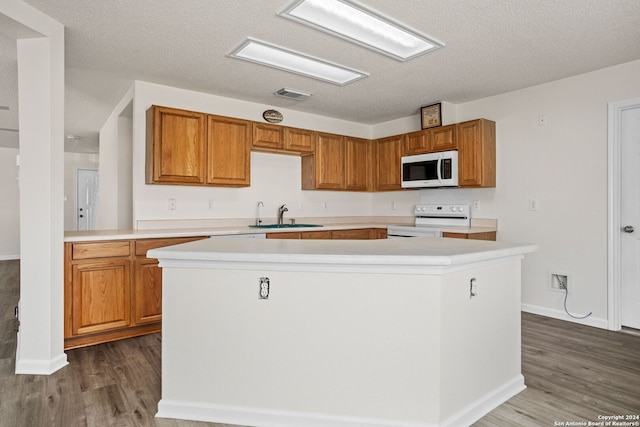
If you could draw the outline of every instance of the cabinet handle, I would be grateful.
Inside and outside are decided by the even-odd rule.
[[[477,288],[476,284],[477,280],[475,277],[470,279],[470,287],[469,291],[470,295],[470,298],[477,296]]]

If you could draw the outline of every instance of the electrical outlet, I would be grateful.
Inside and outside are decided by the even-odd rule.
[[[214,210],[214,200],[208,200],[208,210]]]
[[[530,198],[532,199],[529,199],[529,210],[532,211],[538,211],[539,203],[538,205],[538,200],[534,198]]]
[[[472,210],[474,211],[478,211],[480,208],[480,204],[479,200],[473,200],[472,203]]]
[[[261,277],[259,280],[259,299],[268,299],[269,295],[270,287],[270,282],[269,278],[265,277]]]
[[[172,211],[175,210],[176,210],[176,199],[174,198],[169,198],[168,201],[168,210]]]

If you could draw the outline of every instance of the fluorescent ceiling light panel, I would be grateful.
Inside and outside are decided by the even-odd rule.
[[[442,44],[417,33],[393,21],[363,7],[346,0],[298,0],[278,15],[310,26],[392,57],[400,61],[406,61],[429,51],[442,47]]]
[[[229,56],[310,77],[342,86],[368,76],[366,73],[335,64],[297,52],[280,47],[264,42],[249,38],[228,55]]]

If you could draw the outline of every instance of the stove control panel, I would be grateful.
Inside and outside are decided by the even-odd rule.
[[[417,217],[440,217],[444,218],[453,217],[469,217],[470,207],[469,205],[459,204],[444,204],[440,205],[428,204],[415,205],[414,214]]]

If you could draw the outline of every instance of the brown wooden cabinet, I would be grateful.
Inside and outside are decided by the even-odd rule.
[[[251,146],[253,148],[262,148],[272,150],[284,149],[283,127],[278,125],[272,124],[253,122],[252,125],[252,134],[253,136]]]
[[[269,233],[265,234],[268,239],[329,239],[352,240],[387,239],[387,232],[386,228],[363,228],[361,229],[329,230],[301,232],[289,232]]]
[[[497,236],[497,232],[493,231],[493,232],[469,233],[463,233],[443,232],[443,237],[448,238],[468,239],[477,240],[484,240],[495,241]]]
[[[387,137],[374,141],[374,158],[373,179],[376,191],[390,191],[402,189],[401,184],[401,153],[402,149],[403,135],[395,135],[397,136]]]
[[[495,187],[496,183],[496,167],[495,122],[484,119],[479,119],[456,124],[456,135],[459,154],[459,187]]]
[[[455,135],[456,135],[456,126],[453,124],[409,133],[405,134],[402,147],[402,155],[411,155],[442,151],[455,150],[457,146]]]
[[[146,184],[230,186],[234,187],[249,186],[250,176],[251,122],[244,120],[158,106],[153,106],[147,110],[147,125]]]
[[[302,157],[302,190],[318,190],[322,189],[331,190],[368,191],[371,187],[371,144],[369,140],[324,133],[316,133],[315,154]]]
[[[346,150],[344,170],[345,170],[345,189],[356,191],[367,191],[371,189],[371,141],[359,138],[347,137],[345,140],[345,146]]]
[[[431,152],[435,152],[453,150],[457,148],[456,133],[456,124],[444,126],[429,129],[430,149]]]
[[[315,148],[316,132],[310,130],[286,127],[284,129],[284,149],[288,151],[300,153],[313,153]]]
[[[65,243],[64,327],[65,349],[74,348],[161,331],[162,287],[162,273],[157,260],[146,258],[146,252],[150,249],[201,239],[205,237],[187,237],[181,238],[102,241],[90,242],[71,242]]]
[[[251,139],[251,121],[219,116],[207,115],[207,183],[215,185],[241,187],[250,185],[250,161]]]
[[[321,133],[317,133],[315,151],[313,155],[303,156],[302,161],[302,189],[307,190],[323,189],[336,190],[343,190],[345,186],[344,166],[345,150],[344,137],[340,135]]]
[[[206,125],[206,114],[164,107],[154,106],[147,110],[146,151],[146,182],[160,184],[203,185],[205,181]]]

